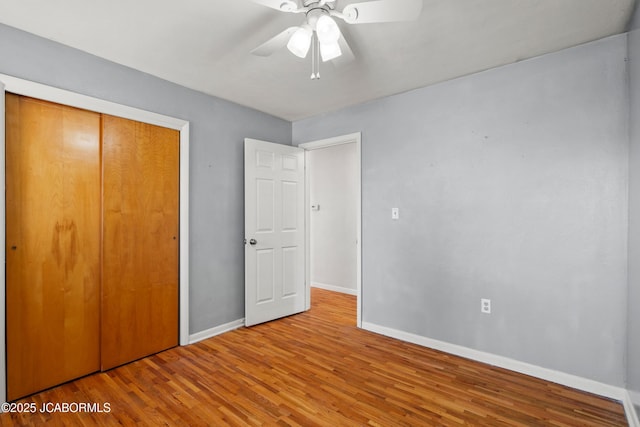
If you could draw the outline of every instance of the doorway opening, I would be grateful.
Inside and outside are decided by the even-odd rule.
[[[362,284],[361,269],[361,133],[347,135],[300,144],[305,151],[306,176],[305,207],[306,225],[306,282],[308,287],[315,287],[350,294],[356,296],[356,327],[362,327],[361,307]],[[306,308],[310,308],[312,294],[308,288]]]

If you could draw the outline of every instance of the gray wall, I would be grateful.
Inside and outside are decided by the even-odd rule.
[[[354,132],[362,131],[363,233],[363,321],[488,352],[619,386],[624,385],[625,373],[627,275],[626,271],[627,215],[628,100],[626,67],[626,34],[511,65],[293,123],[293,144]],[[480,314],[480,298],[492,298],[493,314]],[[392,223],[390,207],[400,207],[401,219]]]
[[[629,33],[629,76],[630,98],[630,143],[629,166],[629,248],[628,263],[629,267],[628,322],[627,365],[627,385],[635,404],[640,406],[640,30],[636,30]],[[640,418],[640,411],[637,412]]]
[[[640,6],[639,2],[636,1],[634,6],[634,10],[632,15],[627,25],[627,30],[630,31],[640,29]]]
[[[277,142],[291,143],[291,124],[263,113],[194,91],[0,24],[0,72],[76,92],[190,121],[190,228],[190,332],[195,333],[244,317],[243,198],[243,138],[249,137]]]

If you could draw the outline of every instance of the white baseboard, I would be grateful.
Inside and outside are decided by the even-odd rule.
[[[509,358],[433,339],[367,322],[363,322],[363,329],[405,341],[477,361],[528,375],[584,391],[621,401],[628,395],[625,389],[574,375],[541,367]]]
[[[320,283],[312,281],[311,287],[313,287],[331,291],[347,294],[352,295],[357,295],[357,291],[358,290],[349,288],[333,285]]]
[[[245,318],[243,318],[212,328],[193,334],[189,336],[189,344],[193,344],[198,342],[221,334],[227,332],[237,329],[244,326],[245,322]]]
[[[640,427],[640,421],[638,417],[638,413],[636,411],[634,407],[634,402],[640,402],[637,398],[635,401],[632,397],[640,397],[637,393],[631,391],[627,391],[623,400],[623,404],[625,411],[629,427]]]

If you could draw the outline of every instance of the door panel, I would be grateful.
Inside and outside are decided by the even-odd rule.
[[[15,95],[6,94],[6,238],[7,396],[11,400],[99,370],[100,254],[100,114]]]
[[[275,267],[274,250],[270,248],[266,249],[256,250],[256,268],[257,272],[256,291],[256,303],[260,304],[274,301],[275,287],[274,279]]]
[[[304,151],[300,148],[254,140],[245,139],[245,234],[247,241],[245,248],[245,322],[248,326],[304,311],[306,299],[305,271],[304,188]]]
[[[103,122],[103,258],[102,369],[105,370],[177,345],[178,341],[178,311],[179,137],[178,131],[104,115]]]

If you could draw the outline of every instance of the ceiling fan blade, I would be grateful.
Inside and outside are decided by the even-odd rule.
[[[300,27],[294,26],[295,27],[290,27],[285,30],[251,51],[251,53],[255,55],[264,57],[269,56],[286,45],[293,34]]]
[[[377,0],[366,2],[349,4],[345,6],[342,12],[343,17],[346,22],[352,24],[405,21],[417,20],[422,10],[423,4],[423,0]]]
[[[280,11],[289,12],[297,11],[299,8],[297,1],[293,0],[250,0],[257,4],[258,4],[275,9]]]
[[[338,67],[341,67],[350,63],[355,60],[355,56],[352,51],[350,47],[343,34],[341,36],[338,40],[338,44],[339,44],[342,55],[332,60],[331,62]]]

